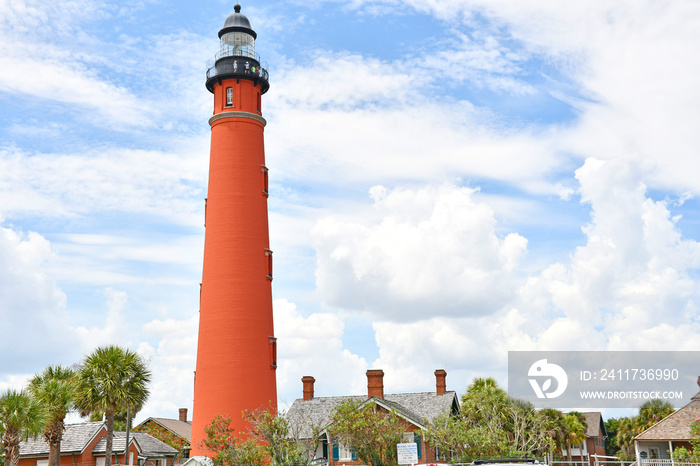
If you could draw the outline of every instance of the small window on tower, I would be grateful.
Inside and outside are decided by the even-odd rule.
[[[271,250],[267,248],[265,250],[265,255],[267,259],[267,264],[268,272],[266,276],[271,282],[273,278],[272,272],[272,268],[273,264],[272,259],[272,250]]]
[[[268,171],[269,171],[267,167],[263,165],[261,165],[262,183],[262,192],[265,197],[269,197],[268,182]]]
[[[274,370],[277,366],[277,341],[276,337],[270,336],[269,338],[270,350],[271,366]]]
[[[257,109],[258,113],[261,113],[261,95],[258,91],[257,96]]]
[[[226,89],[226,106],[229,107],[233,106],[233,88],[230,87]]]

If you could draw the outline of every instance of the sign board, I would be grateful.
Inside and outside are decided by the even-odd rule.
[[[403,443],[397,444],[397,452],[398,464],[407,464],[414,465],[418,463],[418,455],[417,444],[414,442],[410,443]]]

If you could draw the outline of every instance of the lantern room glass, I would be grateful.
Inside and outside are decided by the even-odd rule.
[[[230,56],[241,56],[255,58],[255,41],[253,36],[244,32],[230,32],[225,34],[221,38],[221,48],[220,55],[221,57]]]

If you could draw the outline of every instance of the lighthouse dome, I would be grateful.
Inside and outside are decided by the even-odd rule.
[[[222,29],[219,34],[219,37],[228,32],[237,31],[247,32],[256,38],[257,34],[253,30],[249,20],[246,16],[241,13],[241,6],[237,3],[234,7],[234,13],[228,16]]]
[[[241,7],[238,3],[234,7],[234,13],[228,16],[224,24],[224,28],[231,27],[243,27],[247,28],[252,29],[250,22],[246,16],[240,13]]]

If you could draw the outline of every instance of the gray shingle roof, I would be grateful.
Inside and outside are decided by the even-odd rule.
[[[159,456],[164,457],[177,455],[179,451],[176,449],[147,433],[132,432],[132,433],[142,447],[142,456],[154,457]]]
[[[150,417],[138,425],[141,426],[148,424],[149,422],[153,422],[159,425],[178,436],[187,439],[189,442],[191,439],[191,432],[192,426],[190,421],[182,421],[178,419],[158,418]]]
[[[604,425],[602,425],[602,414],[599,412],[582,412],[585,418],[587,423],[587,428],[586,437],[597,437],[603,429],[603,436],[607,436]]]
[[[129,432],[130,442],[136,442],[140,457],[157,458],[173,457],[177,455],[178,451],[174,448],[157,439],[149,434],[138,432]],[[123,454],[125,448],[126,438],[126,432],[122,431],[115,431],[113,441],[113,452]],[[96,455],[105,454],[106,442],[106,438],[102,438],[95,446],[92,451]]]
[[[442,395],[438,395],[434,392],[416,393],[386,394],[383,400],[378,400],[379,403],[393,409],[413,423],[421,426],[430,422],[443,413],[449,413],[454,409],[458,409],[457,392],[449,391]],[[288,421],[290,425],[291,434],[300,438],[311,438],[313,426],[323,430],[329,425],[333,411],[337,406],[346,401],[353,400],[363,403],[370,399],[366,396],[338,396],[334,397],[316,397],[306,401],[299,399],[295,400],[286,415]]]
[[[690,440],[692,437],[690,431],[690,426],[695,420],[700,418],[700,392],[692,398],[690,403],[674,412],[637,436],[634,440]]]
[[[125,450],[125,446],[126,442],[125,432],[119,432],[115,431],[114,434],[112,446],[112,452],[115,454],[123,454]],[[103,456],[106,452],[106,437],[101,438],[92,449],[92,453],[98,455],[102,454]],[[139,453],[143,450],[138,440],[132,437],[130,433],[130,444],[133,438],[135,442],[136,442]]]
[[[61,443],[61,454],[78,453],[82,452],[101,429],[105,429],[104,422],[86,422],[88,423],[70,424],[66,424]],[[20,456],[46,456],[49,452],[49,446],[44,440],[42,435],[37,438],[29,440],[20,444]]]

